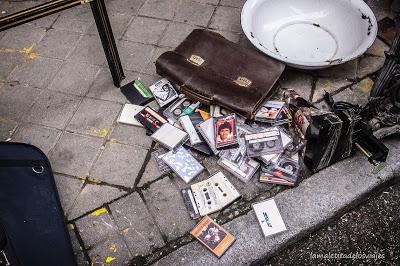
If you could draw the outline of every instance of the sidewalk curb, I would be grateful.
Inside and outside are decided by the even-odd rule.
[[[283,233],[268,238],[264,238],[253,211],[249,213],[223,225],[226,229],[236,237],[236,241],[228,251],[219,259],[217,258],[197,241],[192,242],[182,247],[156,262],[154,265],[209,265],[213,264],[222,265],[248,265],[255,261],[264,260],[272,256],[289,245],[323,226],[333,219],[340,216],[365,199],[372,193],[398,179],[400,175],[400,161],[397,155],[400,154],[400,141],[393,139],[385,143],[390,150],[388,160],[389,165],[376,176],[372,174],[370,165],[362,155],[358,155],[329,167],[305,180],[296,188],[283,191],[274,197],[288,230]]]

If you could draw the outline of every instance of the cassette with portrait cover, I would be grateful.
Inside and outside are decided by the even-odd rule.
[[[217,172],[209,178],[203,181],[193,184],[190,188],[193,194],[194,199],[196,203],[197,208],[201,216],[203,216],[220,210],[230,204],[241,196],[238,191],[222,172]]]
[[[283,108],[285,104],[284,102],[276,101],[266,101],[260,109],[256,114],[255,117],[255,121],[266,122],[272,122],[278,119],[282,109]]]
[[[180,147],[175,150],[171,150],[162,157],[162,159],[175,173],[187,183],[188,183],[199,174],[204,170],[204,167],[191,155],[189,151],[182,147]]]
[[[193,236],[205,246],[215,255],[219,258],[223,255],[228,248],[232,245],[235,240],[232,234],[228,232],[215,222],[209,217],[205,216],[196,226],[191,232],[192,237]]]
[[[147,129],[151,132],[153,133],[159,129],[164,124],[169,122],[157,112],[155,110],[148,106],[145,107],[145,108],[135,115],[134,114],[134,118],[138,121]]]
[[[173,101],[178,98],[178,94],[173,86],[167,79],[163,78],[151,86],[149,88],[160,107],[163,107],[167,105]]]
[[[283,146],[281,134],[279,128],[272,128],[267,131],[251,134],[246,134],[245,138],[247,150],[247,156],[252,157],[259,157],[264,155],[275,154],[283,152]]]
[[[170,106],[163,111],[164,116],[166,117],[173,122],[175,122],[179,120],[180,116],[182,116],[184,110],[190,106],[193,102],[193,101],[188,98],[184,95],[180,94],[178,99],[173,102]]]
[[[217,149],[236,148],[238,145],[237,127],[236,116],[235,114],[230,114],[230,115],[214,118],[214,128],[215,146]]]

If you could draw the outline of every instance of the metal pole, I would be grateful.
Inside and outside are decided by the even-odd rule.
[[[102,43],[103,47],[107,60],[112,76],[115,87],[120,87],[121,80],[125,78],[117,48],[113,34],[110,22],[108,17],[104,0],[94,0],[90,3],[92,11],[96,24]]]

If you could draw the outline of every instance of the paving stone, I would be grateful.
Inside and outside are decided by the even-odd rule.
[[[85,95],[94,81],[97,73],[99,72],[100,68],[97,66],[79,62],[67,61],[62,67],[48,87],[49,90],[58,91],[72,94],[76,95],[81,96]]]
[[[136,14],[138,10],[142,5],[145,0],[107,0],[106,3],[107,10],[110,16],[114,13],[118,13],[134,15]]]
[[[384,42],[377,38],[373,44],[366,52],[366,54],[373,55],[381,57],[384,57],[385,55],[385,51],[387,51],[389,50],[389,46],[384,43]]]
[[[220,0],[193,0],[196,2],[207,4],[217,5],[219,1]]]
[[[146,166],[142,176],[138,184],[139,187],[141,187],[145,184],[151,182],[155,180],[163,175],[160,171],[156,163],[153,158],[152,159],[151,157]]]
[[[140,80],[143,84],[144,86],[148,88],[149,87],[161,79],[163,78],[157,74],[156,75],[152,75],[146,74],[130,71],[125,71],[126,78],[125,79],[122,83],[122,85],[124,85],[136,79]]]
[[[140,15],[158,18],[166,19],[170,20],[174,17],[177,6],[180,1],[176,0],[147,0],[140,9],[139,12]]]
[[[326,91],[330,93],[332,93],[340,89],[351,84],[351,82],[341,78],[337,79],[331,79],[321,78],[317,80],[316,87],[313,95],[312,102],[315,102],[322,99]]]
[[[5,84],[0,90],[0,117],[5,118],[17,120],[17,121],[22,118],[33,104],[35,100],[40,94],[41,90],[25,85],[20,85],[16,83],[11,83],[9,84]]]
[[[112,214],[129,249],[133,256],[146,255],[156,248],[163,246],[164,244],[161,234],[158,228],[139,195],[134,193],[111,204],[110,207]]]
[[[64,18],[79,20],[89,22],[87,21],[92,21],[92,17],[93,17],[90,5],[79,5],[79,6],[69,9],[66,10],[61,13],[60,17],[66,17]]]
[[[62,65],[62,60],[40,57],[33,60],[28,60],[26,63],[16,66],[9,76],[7,80],[13,81],[17,81],[21,83],[26,84],[40,88],[46,88]]]
[[[116,143],[111,144],[109,143],[93,167],[92,174],[96,179],[112,184],[121,185],[127,187],[133,187],[136,178],[142,166],[148,150],[142,148]]]
[[[368,102],[368,99],[370,91],[373,85],[373,81],[371,79],[367,78],[358,83],[333,96],[334,100],[337,101],[344,101],[363,106]]]
[[[132,14],[125,14],[123,13],[125,9],[126,8],[122,9],[121,9],[120,13],[108,13],[113,33],[115,39],[120,39],[125,31],[132,17]],[[90,28],[87,33],[90,34],[97,35],[99,34],[97,28],[96,24],[94,22]]]
[[[43,125],[57,128],[61,129],[65,127],[68,121],[72,116],[81,101],[79,97],[62,93],[50,91],[43,91],[38,98],[27,115],[22,119],[25,121]]]
[[[368,75],[376,72],[379,71],[382,67],[384,63],[385,59],[384,57],[371,56],[367,56],[360,59],[359,67],[357,73],[357,77],[360,78],[364,77]]]
[[[279,81],[279,82],[282,88],[295,90],[300,96],[307,100],[309,100],[310,99],[312,86],[313,77],[307,73],[300,72],[287,69],[285,70]]]
[[[100,149],[102,145],[102,140],[98,138],[77,135],[65,132],[61,137],[55,147],[52,151],[49,157],[52,164],[52,167],[55,172],[67,174],[79,177],[83,176],[87,174]]]
[[[54,174],[54,177],[60,199],[61,205],[65,214],[67,214],[80,192],[83,185],[84,181],[65,176],[64,175]]]
[[[67,17],[61,16],[60,16],[55,23],[54,22],[53,28],[59,30],[74,32],[78,33],[83,34],[87,33],[89,29],[93,25],[94,21],[89,22],[75,19],[71,19]]]
[[[176,10],[174,20],[176,21],[188,23],[193,25],[202,26],[207,26],[214,11],[214,6],[209,5],[195,2],[191,1],[181,1]]]
[[[120,111],[122,107],[120,104],[107,101],[93,99],[91,98],[84,98],[84,99],[68,125],[67,129],[75,132],[97,136],[99,136],[98,132],[101,132],[100,137],[104,137],[110,130]]]
[[[95,210],[91,213],[75,221],[77,229],[84,243],[86,248],[89,249],[95,245],[100,243],[104,241],[111,235],[118,233],[118,228],[107,209],[105,207]]]
[[[130,41],[143,43],[150,44],[157,44],[163,33],[169,23],[168,21],[157,19],[141,17],[136,17],[131,23],[128,28],[123,38]]]
[[[45,56],[60,59],[65,59],[67,56],[73,49],[77,43],[80,37],[78,33],[52,29],[47,31],[45,35],[36,48],[36,52],[43,56]]]
[[[242,8],[242,7],[246,1],[247,0],[221,0],[220,5],[225,6],[237,7]]]
[[[142,69],[152,57],[154,49],[154,47],[150,45],[135,43],[127,41],[120,41],[118,44],[119,54],[121,59],[122,65],[125,70],[138,71],[140,72]]]
[[[106,265],[128,265],[132,257],[125,243],[120,235],[116,234],[110,238],[103,242],[97,245],[92,249],[88,251],[91,261],[91,265],[95,266]]]
[[[213,28],[221,30],[231,31],[236,32],[242,32],[241,27],[240,19],[241,9],[237,8],[220,6],[218,7],[217,7],[216,11],[211,20],[210,27]]]
[[[10,138],[15,131],[16,131],[18,124],[18,123],[12,120],[7,119],[3,118],[0,117],[0,141],[4,141]]]
[[[189,216],[179,191],[168,177],[166,177],[152,184],[149,189],[143,191],[146,204],[158,223],[160,229],[166,236],[168,240],[173,240],[189,232],[194,227],[195,223]],[[176,217],[180,217],[177,221]]]
[[[222,35],[225,38],[232,42],[237,43],[239,42],[242,36],[240,34],[229,32],[218,30],[213,30],[213,31],[218,33]]]
[[[84,254],[83,249],[80,244],[76,235],[75,231],[73,230],[74,226],[75,225],[69,224],[67,226],[73,250],[77,265],[89,265],[89,260],[88,262]]]
[[[126,192],[116,188],[102,185],[98,185],[86,184],[76,199],[71,209],[68,213],[68,219],[73,219],[78,217],[90,211],[93,211],[103,206],[104,204],[109,202],[124,195]]]
[[[104,65],[106,61],[104,51],[102,46],[101,41],[98,35],[84,35],[79,41],[74,50],[67,59],[69,60],[83,62],[96,65]]]
[[[151,60],[149,60],[142,70],[141,71],[141,72],[152,75],[156,75],[156,70],[155,63],[159,56],[165,52],[171,50],[170,48],[162,47],[157,47],[153,53],[151,57]]]
[[[129,145],[138,146],[146,149],[150,149],[152,143],[152,139],[148,136],[147,137],[145,128],[128,125],[121,124],[117,124],[114,129],[111,135],[110,141]]]
[[[0,48],[12,48],[18,50],[25,48],[38,43],[45,36],[46,30],[42,28],[36,28],[26,25],[22,25],[15,28],[9,29],[6,31],[5,35],[1,38],[0,43]]]
[[[319,77],[328,78],[345,79],[349,81],[356,79],[357,75],[358,64],[359,58],[352,60],[345,63],[330,67],[319,70],[318,71],[318,75]]]
[[[31,21],[25,24],[33,27],[50,28],[56,20],[60,15],[61,14],[57,13],[35,20]],[[23,10],[24,9],[19,9],[19,11]]]
[[[57,130],[44,127],[31,124],[22,124],[18,129],[12,138],[13,141],[29,143],[39,148],[47,155],[51,149],[56,143],[61,132]]]
[[[107,100],[115,102],[123,103],[127,102],[125,96],[121,93],[120,89],[113,84],[113,80],[109,68],[101,68],[97,75],[93,84],[90,88],[86,96],[92,97],[98,99]]]
[[[174,48],[179,44],[191,33],[193,29],[197,28],[198,27],[192,25],[178,22],[173,22],[168,25],[168,26],[166,31],[161,40],[159,44],[163,46]]]
[[[15,50],[9,51],[9,52],[5,49],[0,48],[0,80],[5,80],[15,67],[24,63],[26,59],[24,54],[18,53],[19,52]]]

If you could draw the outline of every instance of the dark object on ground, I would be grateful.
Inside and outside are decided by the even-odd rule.
[[[115,87],[120,87],[120,82],[125,78],[118,52],[115,42],[111,26],[105,6],[104,0],[54,0],[36,6],[7,16],[2,18],[0,16],[0,32],[13,27],[50,15],[82,4],[90,3],[92,11],[102,43],[112,76]]]
[[[31,145],[20,143],[10,143],[0,142],[0,226],[3,230],[3,237],[0,242],[4,247],[0,246],[0,261],[9,261],[4,265],[64,265],[68,266],[76,264],[69,236],[64,219],[63,211],[61,207],[50,164],[46,156],[37,148]]]
[[[211,31],[196,29],[173,51],[169,51],[161,55],[156,62],[157,73],[168,78],[180,86],[180,90],[188,97],[207,105],[217,104],[248,118],[253,118],[256,112],[273,91],[273,86],[284,70],[285,65],[273,59],[263,56],[256,51],[245,48],[229,41],[220,35]]]

